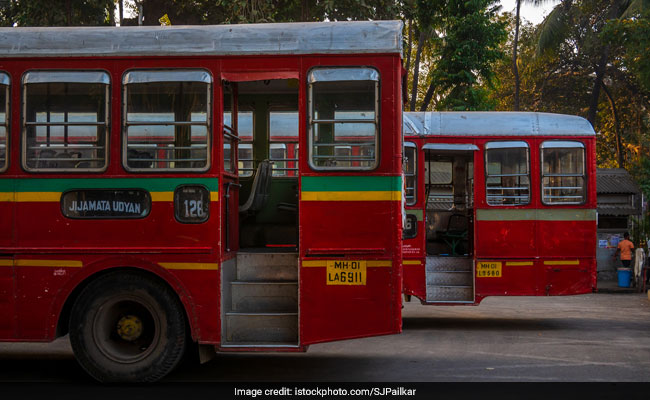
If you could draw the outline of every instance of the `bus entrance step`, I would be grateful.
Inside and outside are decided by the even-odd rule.
[[[474,299],[473,286],[453,286],[431,285],[427,285],[427,293],[426,302],[472,302]]]
[[[268,343],[298,343],[298,313],[251,313],[229,312],[226,314],[227,324],[226,343],[257,343],[261,342]]]
[[[298,310],[298,281],[269,282],[231,281],[232,303],[232,311],[238,312],[259,313],[296,313]]]
[[[473,275],[471,271],[437,271],[433,272],[426,272],[426,285],[451,286],[467,286],[471,287],[473,284]]]
[[[253,253],[239,252],[237,255],[237,280],[242,281],[298,281],[298,257],[297,253]]]
[[[426,257],[426,273],[437,271],[472,271],[473,258],[468,257]]]

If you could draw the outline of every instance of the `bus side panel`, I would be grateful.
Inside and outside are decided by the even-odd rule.
[[[208,222],[200,224],[183,224],[175,220],[173,202],[152,201],[150,215],[141,219],[70,219],[62,216],[60,201],[29,202],[16,202],[16,219],[20,221],[39,221],[35,223],[16,224],[16,239],[18,248],[67,249],[75,248],[82,249],[104,249],[112,251],[159,251],[170,252],[174,248],[182,251],[209,252],[218,240],[218,229],[219,213],[217,202],[213,201]],[[166,229],[161,229],[156,222],[163,223]],[[75,182],[70,182],[69,190],[75,187]],[[68,189],[63,187],[62,192]]]
[[[393,229],[398,223],[400,201],[301,201],[301,218],[309,224],[302,223],[301,236],[302,251],[307,252],[302,258],[300,277],[300,312],[301,344],[306,345],[326,341],[393,333],[399,332],[401,325],[399,308],[401,295],[399,258],[395,260],[397,229]],[[365,284],[340,285],[328,280],[327,260],[363,261],[367,263]]]
[[[595,289],[596,275],[596,262],[594,258],[580,258],[577,265],[544,265],[544,271],[546,278],[546,286],[543,294],[550,295],[569,295],[590,293]]]
[[[392,283],[394,279],[393,268],[388,267],[367,268],[367,284],[363,286],[331,285],[326,285],[327,273],[326,268],[302,267],[301,272],[301,292],[310,294],[301,296],[301,344],[306,345],[328,341],[395,333],[399,333],[401,325],[399,310],[395,310],[394,303],[400,302],[394,298],[399,295],[400,290]]]
[[[58,322],[67,323],[59,320],[62,309],[74,289],[98,273],[117,267],[128,266],[150,272],[165,281],[179,297],[185,308],[193,337],[204,342],[217,343],[219,339],[219,320],[217,311],[219,306],[218,284],[219,276],[216,263],[209,262],[213,257],[192,258],[193,263],[183,263],[188,257],[156,257],[156,260],[129,256],[106,257],[105,255],[91,256],[76,254],[29,256],[16,256],[18,292],[17,313],[25,317],[19,319],[18,337],[23,340],[45,341],[54,339]],[[197,261],[206,261],[200,265],[206,270],[196,270]],[[215,266],[208,270],[206,266]]]
[[[419,260],[411,260],[405,259],[403,270],[403,291],[405,295],[412,295],[421,298],[426,298],[426,284],[425,263]]]
[[[597,248],[596,235],[596,226],[595,221],[538,221],[539,242],[538,240],[540,257],[567,258],[574,259],[580,257],[595,257],[595,249]]]
[[[478,217],[475,225],[476,237],[476,258],[483,258],[493,257],[500,258],[533,258],[537,256],[536,234],[536,225],[537,221],[533,220],[504,221],[484,220],[480,220],[480,209],[477,212]]]
[[[541,263],[528,259],[505,259],[497,260],[492,258],[486,261],[495,262],[493,261],[501,262],[502,273],[500,277],[485,276],[485,277],[477,276],[475,280],[475,291],[477,301],[487,296],[503,296],[507,295],[520,296],[529,296],[539,294],[538,279]],[[484,261],[479,259],[477,262]]]

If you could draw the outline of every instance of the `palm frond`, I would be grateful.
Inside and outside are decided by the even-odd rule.
[[[568,30],[568,16],[567,9],[563,4],[559,4],[549,13],[539,26],[539,36],[537,48],[537,54],[539,55],[548,50],[556,48],[566,37]]]
[[[623,13],[620,17],[620,19],[624,19],[629,18],[646,11],[650,10],[650,0],[629,0],[627,7]]]

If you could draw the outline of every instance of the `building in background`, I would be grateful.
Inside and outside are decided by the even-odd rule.
[[[621,168],[597,169],[597,176],[598,243],[597,256],[598,280],[616,280],[616,268],[620,267],[620,261],[612,259],[618,244],[622,239],[624,231],[632,232],[633,224],[641,218],[642,212],[642,195],[641,191],[627,171]]]

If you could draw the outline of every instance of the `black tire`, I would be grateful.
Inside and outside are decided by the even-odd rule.
[[[72,309],[70,320],[70,341],[76,358],[82,367],[94,378],[102,382],[153,382],[159,380],[174,369],[183,356],[186,344],[186,327],[183,308],[176,296],[169,288],[141,273],[129,271],[115,271],[100,277],[92,282],[81,292]]]

